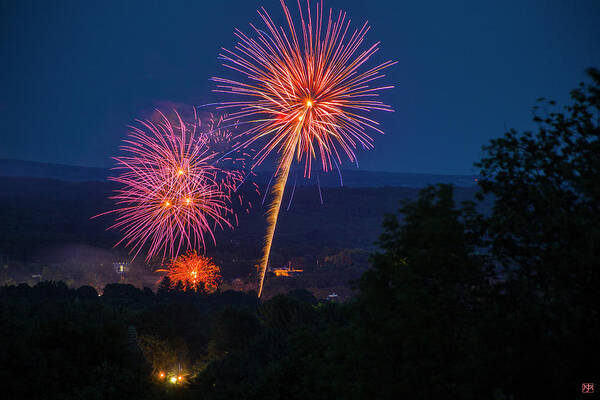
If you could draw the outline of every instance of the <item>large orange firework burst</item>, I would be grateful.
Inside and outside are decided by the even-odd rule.
[[[171,285],[175,286],[181,281],[184,290],[197,290],[203,288],[209,293],[215,292],[221,280],[220,272],[220,268],[214,264],[211,258],[202,255],[198,255],[195,250],[190,250],[185,254],[181,255],[174,259],[169,263],[168,268],[160,271],[167,272],[167,275],[171,281]]]
[[[206,248],[206,240],[215,241],[213,230],[231,226],[229,219],[233,213],[231,206],[231,195],[244,178],[241,171],[222,169],[214,165],[218,154],[209,147],[207,136],[198,131],[200,124],[195,114],[194,122],[186,123],[176,111],[171,119],[159,111],[159,121],[137,121],[139,125],[132,127],[123,149],[125,156],[115,158],[117,164],[115,170],[120,171],[119,175],[109,179],[122,185],[111,199],[116,200],[117,209],[108,212],[117,214],[116,222],[111,228],[122,229],[123,237],[119,242],[131,247],[136,256],[144,246],[148,246],[147,260],[156,255],[166,258],[174,257],[183,248]]]
[[[299,24],[295,23],[285,1],[281,0],[288,28],[278,27],[263,7],[258,12],[267,29],[262,30],[252,25],[254,36],[247,35],[237,29],[235,34],[239,40],[234,51],[226,50],[221,55],[225,66],[244,75],[241,81],[216,77],[212,79],[219,85],[216,91],[241,97],[240,100],[221,103],[221,108],[230,109],[230,117],[250,126],[241,136],[240,148],[261,143],[253,166],[259,165],[274,151],[280,156],[275,174],[277,178],[273,187],[273,201],[267,216],[268,228],[264,252],[259,271],[260,278],[259,297],[261,293],[280,206],[291,164],[294,159],[304,164],[304,175],[310,177],[313,159],[320,159],[321,167],[325,172],[342,163],[342,153],[352,162],[356,160],[355,151],[358,147],[367,149],[373,147],[372,139],[367,132],[371,130],[381,132],[378,122],[364,115],[373,110],[392,111],[391,107],[376,99],[378,92],[393,86],[372,86],[373,82],[383,77],[382,70],[396,63],[388,61],[370,68],[363,67],[377,51],[379,43],[360,51],[369,27],[367,22],[358,29],[352,30],[344,12],[323,14],[323,2],[317,2],[316,9],[312,10],[308,1],[304,10],[298,0]]]

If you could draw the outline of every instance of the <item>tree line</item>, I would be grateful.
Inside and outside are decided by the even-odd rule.
[[[365,399],[430,398],[471,399],[580,398],[582,382],[600,382],[599,294],[600,215],[600,71],[591,68],[588,81],[571,91],[572,103],[561,109],[554,102],[541,99],[535,115],[536,132],[509,131],[484,147],[485,155],[476,165],[480,168],[478,200],[456,204],[452,185],[438,185],[423,189],[415,200],[401,202],[398,213],[385,216],[378,249],[370,258],[372,267],[355,282],[357,297],[345,303],[319,302],[308,291],[298,290],[260,302],[251,292],[186,293],[164,286],[156,293],[124,285],[108,285],[101,297],[91,288],[69,289],[62,283],[41,283],[32,288],[25,285],[4,287],[0,291],[2,381],[5,393],[44,399],[165,398],[216,399]],[[181,384],[168,385],[159,373],[184,375]],[[492,210],[484,215],[477,211],[478,201],[493,200]]]

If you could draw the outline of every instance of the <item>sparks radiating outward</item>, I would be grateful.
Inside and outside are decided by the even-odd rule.
[[[326,17],[323,12],[323,3],[319,2],[313,12],[308,2],[305,10],[298,0],[299,24],[295,23],[285,1],[280,0],[287,22],[287,29],[277,26],[264,8],[258,11],[267,29],[262,30],[252,25],[254,36],[249,36],[237,29],[235,34],[239,40],[234,51],[226,50],[221,55],[225,66],[244,75],[241,81],[223,78],[212,78],[218,85],[216,91],[243,97],[239,100],[222,103],[220,107],[230,110],[229,118],[250,126],[240,137],[242,147],[261,143],[253,167],[259,165],[272,151],[280,155],[275,174],[277,178],[273,187],[273,202],[268,212],[268,231],[259,273],[260,277],[259,296],[261,294],[271,246],[285,185],[293,160],[304,163],[304,175],[310,178],[313,160],[319,158],[322,170],[327,171],[339,166],[344,153],[352,163],[356,160],[355,151],[358,147],[373,148],[372,139],[366,131],[372,130],[382,133],[376,121],[363,114],[375,110],[392,111],[391,107],[375,99],[379,91],[393,86],[372,86],[373,82],[385,76],[380,72],[396,62],[388,61],[370,68],[362,68],[378,49],[379,42],[363,50],[359,50],[369,29],[367,22],[358,29],[352,30],[344,12],[334,14],[330,9]]]
[[[121,149],[128,155],[115,158],[117,165],[114,169],[121,171],[119,175],[109,179],[123,185],[112,198],[116,200],[117,209],[108,212],[117,214],[116,222],[111,228],[122,229],[123,237],[116,245],[123,243],[132,249],[136,256],[144,246],[148,244],[147,260],[158,254],[163,258],[176,256],[182,248],[205,248],[207,238],[214,242],[213,229],[232,226],[228,219],[233,213],[229,196],[243,178],[242,172],[219,169],[213,163],[218,154],[209,149],[206,135],[198,133],[199,122],[196,117],[193,123],[185,123],[176,111],[172,120],[159,111],[160,121],[137,121],[140,125],[132,127],[128,137]]]
[[[230,170],[237,171],[244,176],[243,182],[250,184],[254,187],[255,192],[260,196],[260,191],[257,184],[253,179],[256,175],[248,165],[251,158],[252,149],[236,149],[238,143],[234,134],[224,121],[228,117],[224,115],[217,116],[211,113],[203,124],[203,132],[205,132],[207,143],[211,150],[216,152],[221,155],[217,160],[217,164],[222,168]],[[239,207],[249,214],[252,207],[252,203],[236,190],[240,184],[239,175],[223,175],[223,179],[230,180],[224,183],[224,187],[228,189],[232,202],[236,201]],[[234,129],[237,124],[233,124]]]
[[[195,250],[190,250],[185,254],[181,255],[174,259],[170,262],[167,269],[157,271],[167,272],[167,275],[170,279],[173,286],[181,281],[184,290],[197,290],[203,286],[208,293],[212,293],[217,289],[221,279],[220,272],[220,268],[214,264],[211,258],[197,254]]]

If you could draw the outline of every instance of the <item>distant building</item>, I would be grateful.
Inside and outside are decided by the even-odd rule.
[[[238,291],[242,291],[244,287],[244,282],[243,280],[239,278],[236,278],[231,281],[231,283],[232,289]]]
[[[113,267],[116,273],[120,275],[121,279],[125,279],[125,276],[127,272],[129,272],[130,267],[130,263],[126,261],[122,262],[115,262],[113,263]]]
[[[289,265],[288,266],[276,267],[269,267],[269,272],[270,272],[276,275],[274,276],[281,277],[288,277],[295,276],[299,275],[303,273],[303,269],[297,269],[292,267],[291,262],[287,264]]]

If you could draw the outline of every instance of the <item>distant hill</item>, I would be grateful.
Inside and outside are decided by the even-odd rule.
[[[66,181],[105,181],[109,173],[109,169],[101,168],[87,167],[56,164],[35,162],[19,160],[5,159],[0,159],[0,176],[7,177],[25,177],[54,179]]]
[[[38,178],[0,177],[0,253],[19,260],[54,258],[51,250],[68,244],[89,245],[109,250],[120,238],[120,232],[106,229],[114,222],[114,215],[107,215],[94,219],[89,217],[114,209],[114,203],[109,198],[118,185],[110,182],[73,182]],[[326,248],[371,248],[380,233],[384,214],[396,211],[400,200],[415,198],[419,189],[404,187],[376,187],[368,188],[336,187],[322,188],[321,192],[314,186],[297,187],[291,202],[292,191],[288,189],[284,197],[275,240],[274,259],[278,260],[277,253],[310,254],[322,253]],[[235,230],[217,231],[218,252],[233,254],[238,258],[251,258],[260,253],[265,230],[265,213],[269,203],[262,205],[262,197],[249,186],[242,189],[244,197],[253,204],[249,215],[243,210],[237,210],[239,221]],[[457,201],[474,199],[475,188],[459,188],[454,193]],[[266,185],[259,185],[261,193],[265,193]]]
[[[312,186],[317,185],[317,181],[322,187],[338,187],[342,186],[356,188],[396,187],[421,188],[431,184],[443,183],[448,184],[452,184],[458,187],[475,187],[477,176],[471,175],[449,175],[429,174],[370,171],[355,169],[342,170],[339,174],[337,170],[326,174],[320,172],[318,176],[312,176],[310,180],[303,177],[303,171],[301,170],[291,172],[287,183],[292,186],[295,181],[298,186]],[[256,181],[262,184],[270,182],[271,173],[268,172],[261,171],[257,173]]]
[[[453,184],[459,187],[474,187],[476,176],[472,175],[452,175],[382,172],[353,169],[342,170],[340,175],[337,171],[315,175],[309,180],[303,177],[301,168],[290,172],[289,185],[295,182],[299,186],[312,186],[318,183],[323,187],[339,187],[339,186],[360,188],[393,186],[398,187],[422,188],[430,184],[442,183]],[[106,168],[85,167],[7,159],[0,159],[0,177],[23,177],[40,178],[79,182],[92,181],[106,181],[111,171]],[[270,180],[272,172],[261,170],[256,173],[255,181],[260,184],[267,184]]]

